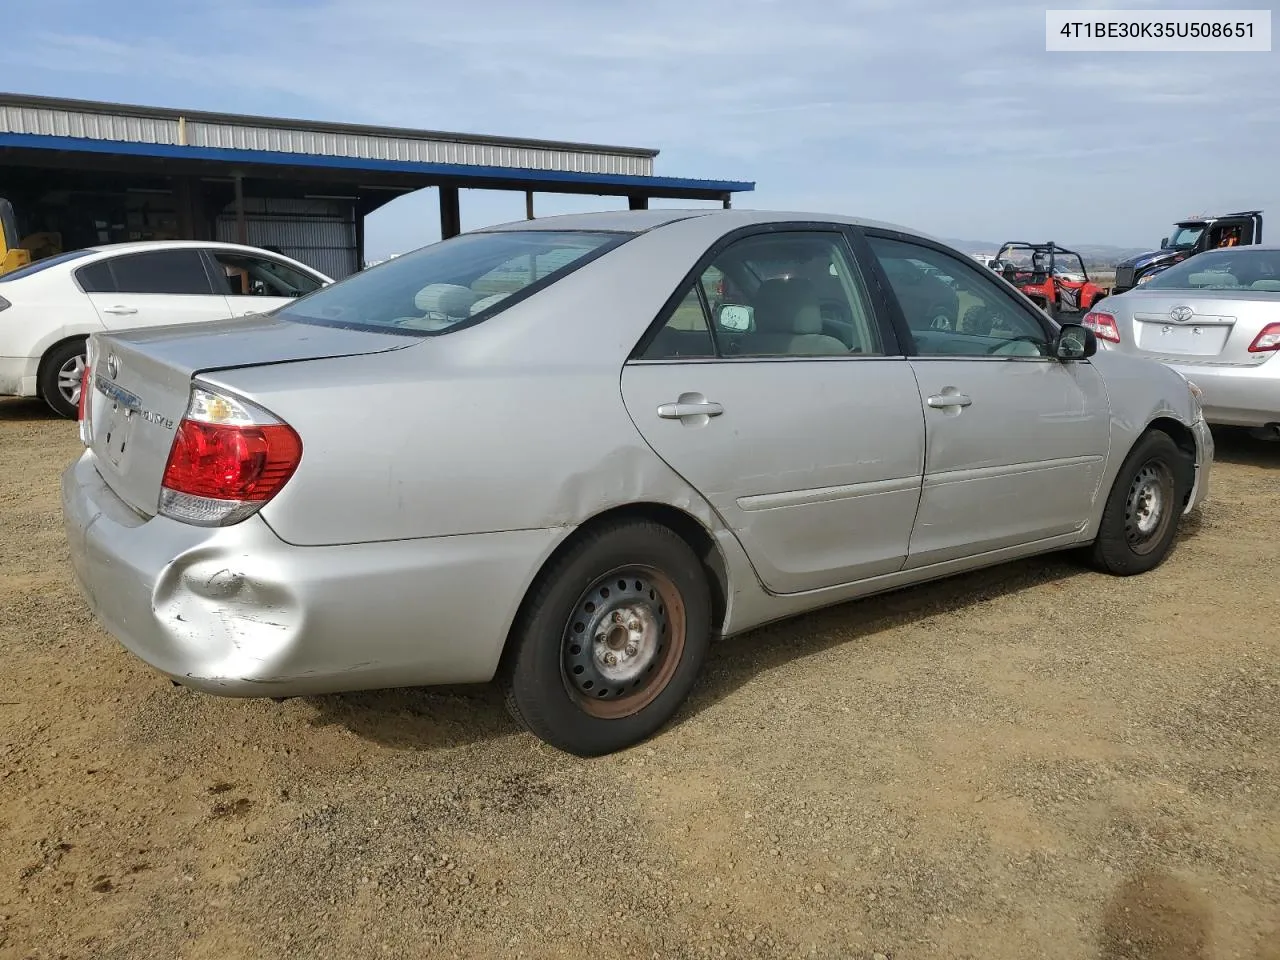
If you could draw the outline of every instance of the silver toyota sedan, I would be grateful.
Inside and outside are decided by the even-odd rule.
[[[98,619],[129,650],[179,683],[218,695],[269,697],[499,679],[515,719],[551,745],[584,756],[631,746],[664,726],[689,694],[710,641],[820,607],[1047,551],[1076,548],[1099,569],[1121,576],[1152,570],[1168,555],[1181,517],[1205,498],[1214,445],[1187,379],[1157,362],[1103,352],[1083,325],[1056,325],[1023,296],[968,256],[907,228],[836,216],[721,210],[650,210],[557,217],[491,227],[434,244],[345,279],[265,316],[93,335],[79,424],[85,452],[63,475],[63,511],[76,575]]]
[[[1280,245],[1257,245],[1225,248],[1199,254],[1161,272],[1144,285],[1106,299],[1082,320],[1100,339],[1100,349],[1154,358],[1178,370],[1201,390],[1204,414],[1209,423],[1248,427],[1265,436],[1280,438],[1280,360],[1274,359],[1280,352]]]

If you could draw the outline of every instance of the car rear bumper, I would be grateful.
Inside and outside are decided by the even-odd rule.
[[[0,357],[0,396],[33,397],[37,395],[37,378],[39,359],[23,357]]]
[[[1280,422],[1280,361],[1273,358],[1262,364],[1250,367],[1183,363],[1163,361],[1196,384],[1202,392],[1201,403],[1205,417],[1210,423],[1236,426],[1257,427]]]
[[[88,451],[61,477],[64,520],[75,577],[100,623],[130,652],[181,684],[224,696],[291,696],[374,688],[488,681],[494,674],[514,614],[534,573],[566,531],[535,530],[325,547],[297,547],[280,540],[260,516],[220,529],[199,528],[161,517],[144,519],[128,508],[101,479]]]

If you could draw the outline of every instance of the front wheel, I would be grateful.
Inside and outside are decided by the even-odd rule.
[[[552,746],[579,756],[597,756],[630,747],[656,732],[673,716],[692,688],[709,642],[712,610],[709,587],[700,562],[687,543],[668,528],[648,521],[628,520],[592,530],[543,573],[536,584],[511,640],[514,648],[502,674],[508,708],[515,720]]]
[[[1125,576],[1146,572],[1161,564],[1172,548],[1183,506],[1192,482],[1194,467],[1189,458],[1166,433],[1153,430],[1142,436],[1134,446],[1120,469],[1106,503],[1098,533],[1091,550],[1091,561],[1100,571]]]
[[[54,412],[68,419],[77,418],[83,373],[86,360],[86,344],[84,340],[76,340],[59,345],[47,353],[41,364],[37,385],[40,396]]]

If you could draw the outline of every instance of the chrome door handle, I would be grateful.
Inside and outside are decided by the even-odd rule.
[[[665,403],[658,406],[657,411],[659,417],[667,419],[680,419],[686,417],[703,415],[708,416],[719,416],[724,412],[721,404],[708,401],[702,402],[681,402]]]
[[[971,398],[965,395],[959,394],[941,394],[929,397],[926,402],[929,406],[934,408],[965,407],[972,404]]]
[[[104,308],[102,312],[115,315],[129,315],[138,313],[137,308],[121,305],[118,305]]]

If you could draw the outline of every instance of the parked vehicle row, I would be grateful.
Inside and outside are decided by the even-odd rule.
[[[1262,243],[1263,218],[1261,210],[1249,210],[1217,216],[1196,215],[1177,222],[1171,235],[1162,239],[1159,249],[1136,255],[1117,264],[1113,292],[1120,293],[1149,282],[1165,270],[1205,251]]]
[[[812,609],[1045,551],[1079,549],[1099,569],[1120,576],[1150,571],[1167,557],[1182,516],[1206,498],[1214,446],[1193,384],[1171,367],[1099,347],[1094,328],[1053,321],[1024,295],[964,254],[910,229],[844,217],[743,211],[661,210],[556,217],[486,228],[406,254],[257,316],[90,334],[79,402],[84,454],[63,475],[63,511],[74,571],[97,617],[129,650],[180,683],[220,695],[274,697],[391,686],[500,680],[513,716],[547,742],[581,755],[620,750],[670,721],[691,689],[709,642]]]
[[[1095,333],[1104,350],[1157,359],[1193,380],[1200,390],[1206,418],[1210,423],[1249,427],[1267,437],[1280,438],[1280,335],[1280,246],[1258,244],[1207,251],[1166,268],[1143,285],[1109,298],[1082,320]]]
[[[326,276],[286,256],[235,244],[212,242],[151,241],[105,245],[66,252],[38,260],[0,275],[0,396],[42,397],[59,415],[76,417],[87,336],[93,332],[212,320],[271,310],[332,281]]]

